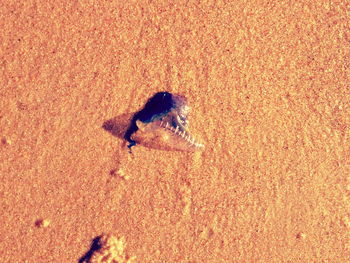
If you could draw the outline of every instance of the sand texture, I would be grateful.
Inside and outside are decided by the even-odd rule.
[[[113,262],[113,249],[90,250],[95,241],[105,233],[103,243],[110,247],[122,241],[123,252],[114,249],[123,262],[154,263],[329,262],[350,263],[350,1],[240,1],[167,1],[86,1],[18,1],[2,0],[0,6],[0,263],[97,262]],[[186,96],[192,109],[188,119],[191,133],[206,145],[201,152],[172,151],[139,145],[130,154],[122,137],[133,114],[142,108],[149,97],[161,90]]]

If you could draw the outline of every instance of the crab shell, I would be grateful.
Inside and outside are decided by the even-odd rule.
[[[134,114],[129,127],[123,138],[129,142],[128,148],[130,149],[138,143],[142,144],[148,147],[152,148],[168,150],[193,151],[204,149],[204,145],[200,143],[191,136],[188,130],[188,123],[187,119],[190,109],[188,105],[186,97],[176,94],[172,94],[168,92],[158,92],[148,100],[143,109]]]

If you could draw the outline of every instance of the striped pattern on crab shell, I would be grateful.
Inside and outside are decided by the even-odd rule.
[[[163,120],[159,120],[149,123],[144,123],[139,120],[135,122],[139,129],[134,135],[133,133],[133,139],[139,143],[152,148],[168,150],[191,151],[195,151],[204,149],[204,145],[200,143],[194,138],[190,135],[188,131],[178,126],[174,127],[169,124],[169,122]]]

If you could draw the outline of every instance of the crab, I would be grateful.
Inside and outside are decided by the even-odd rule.
[[[190,111],[186,98],[182,95],[172,94],[168,92],[158,92],[148,100],[143,109],[134,114],[129,127],[124,136],[125,140],[129,142],[128,148],[130,149],[138,143],[155,148],[175,150],[186,151],[194,151],[203,149],[204,145],[196,140],[189,132],[188,125],[188,115]]]

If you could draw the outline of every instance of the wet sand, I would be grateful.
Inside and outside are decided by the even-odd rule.
[[[0,254],[1,262],[85,262],[92,242],[104,233],[125,240],[125,253],[139,262],[347,262],[350,257],[350,34],[349,5],[344,1],[280,1],[276,2],[256,1],[203,1],[147,1],[73,2],[53,1],[49,3],[29,0],[24,3],[4,2],[0,9],[0,134],[1,138],[0,193]],[[151,147],[137,146],[130,155],[121,137],[130,118],[155,92],[164,91],[186,95],[192,108],[189,118],[191,132],[205,143],[205,151],[196,153],[160,150]]]

